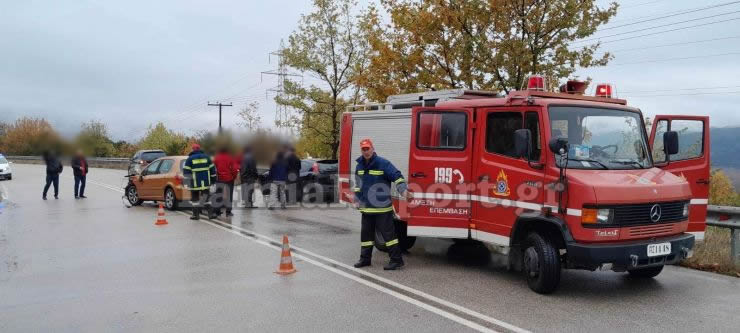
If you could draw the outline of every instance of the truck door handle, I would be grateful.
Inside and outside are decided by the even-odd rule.
[[[478,177],[478,182],[488,181],[490,177],[486,174],[482,175]]]
[[[416,172],[412,174],[411,173],[411,177],[416,178],[424,178],[427,176],[422,172]]]
[[[711,182],[707,179],[699,179],[695,182],[698,184],[703,184],[707,185]]]

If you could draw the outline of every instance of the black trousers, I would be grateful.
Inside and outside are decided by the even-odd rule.
[[[54,192],[54,196],[57,197],[58,195],[59,178],[59,174],[47,174],[46,177],[46,181],[45,186],[43,192],[43,197],[46,197],[49,188],[53,183]]]
[[[228,214],[232,211],[232,208],[234,181],[228,182],[217,181],[215,193],[211,197],[211,204],[213,208],[213,212],[218,215],[221,213],[221,209],[224,208]]]
[[[79,176],[75,175],[74,178],[74,184],[75,188],[74,189],[74,193],[75,197],[82,196],[84,196],[85,187],[86,183],[86,176],[81,175]]]
[[[395,228],[393,218],[393,211],[389,212],[376,214],[362,214],[361,237],[361,260],[366,261],[371,261],[373,248],[375,240],[375,233],[376,227],[380,232],[387,247],[391,262],[403,262],[399,241],[395,232]]]
[[[210,192],[208,188],[203,190],[195,190],[191,191],[191,196],[192,210],[194,217],[199,217],[201,212],[202,206],[205,206],[207,212],[210,207]]]

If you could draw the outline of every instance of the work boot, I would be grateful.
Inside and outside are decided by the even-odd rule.
[[[399,269],[404,266],[404,263],[402,262],[390,262],[386,265],[385,265],[383,269],[386,270],[395,270]]]
[[[194,215],[189,218],[192,220],[199,220],[199,216],[198,215]]]
[[[355,263],[354,266],[356,268],[360,268],[368,266],[371,266],[371,262],[368,260],[362,260],[362,259]]]

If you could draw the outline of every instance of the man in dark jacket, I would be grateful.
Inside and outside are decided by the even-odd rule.
[[[46,183],[43,192],[42,196],[43,200],[47,200],[47,193],[49,188],[53,183],[54,191],[54,195],[55,199],[59,199],[58,198],[59,174],[63,171],[63,167],[60,161],[54,153],[45,152],[43,158],[46,164]]]
[[[357,268],[370,266],[375,237],[375,229],[379,230],[388,249],[390,261],[383,269],[387,270],[395,270],[404,266],[399,241],[395,232],[393,217],[393,210],[391,194],[391,184],[395,184],[398,193],[404,196],[407,189],[407,185],[400,171],[395,168],[391,162],[377,155],[370,139],[365,139],[360,142],[362,154],[357,160],[354,188],[355,196],[354,201],[361,213],[361,251],[360,260],[353,266]]]
[[[74,191],[75,199],[86,198],[84,194],[86,182],[86,176],[88,172],[88,165],[83,153],[81,150],[78,150],[75,156],[72,160],[71,165],[73,169],[74,179]]]
[[[267,208],[272,210],[279,200],[281,208],[286,209],[286,183],[288,176],[287,162],[285,157],[284,152],[278,152],[273,163],[271,165],[269,173],[271,181],[270,190],[270,194],[271,198]]]
[[[300,200],[302,191],[299,180],[301,167],[301,160],[296,156],[294,147],[288,147],[286,150],[286,157],[288,177],[287,179],[288,201],[292,204],[296,203],[296,201]]]
[[[232,211],[232,202],[234,182],[237,176],[239,171],[233,157],[230,153],[228,148],[224,147],[215,155],[213,162],[215,166],[217,174],[216,191],[211,199],[215,215],[220,215],[222,206],[225,208],[227,218],[233,216]]]
[[[245,147],[240,169],[241,175],[242,197],[245,202],[245,208],[255,208],[253,198],[254,188],[259,176],[258,173],[256,161],[252,153],[251,147]]]
[[[199,144],[193,144],[192,150],[183,167],[183,172],[184,176],[188,181],[188,186],[191,193],[191,199],[193,215],[190,219],[199,220],[202,205],[205,205],[207,213],[209,211],[209,218],[216,218],[210,211],[209,196],[210,186],[216,182],[216,172],[215,167],[210,157],[201,151]]]

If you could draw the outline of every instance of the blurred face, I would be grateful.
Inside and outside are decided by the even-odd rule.
[[[370,147],[365,147],[363,148],[362,149],[362,154],[365,159],[369,159],[373,156],[374,152],[374,148]]]

